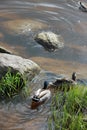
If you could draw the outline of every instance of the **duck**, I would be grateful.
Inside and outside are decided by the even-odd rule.
[[[41,105],[43,104],[51,98],[51,92],[49,88],[49,85],[52,84],[47,82],[49,81],[44,81],[44,85],[43,88],[41,88],[34,92],[34,94],[32,98],[31,107],[31,109],[36,109]]]
[[[34,92],[34,95],[32,96],[31,109],[36,109],[41,105],[43,104],[51,98],[52,93],[52,89],[59,88],[61,90],[62,89],[62,85],[65,84],[67,85],[67,90],[69,90],[71,85],[76,85],[77,83],[77,77],[76,72],[73,72],[72,75],[72,79],[62,78],[55,79],[57,80],[53,82],[44,81],[44,85],[43,88],[41,88]]]
[[[83,11],[83,12],[87,12],[87,4],[85,2],[81,2],[80,0],[79,5],[79,9]]]
[[[69,78],[61,78],[55,79],[57,80],[53,82],[52,87],[53,85],[55,89],[56,88],[60,90],[61,90],[64,84],[65,84],[66,89],[69,90],[72,85],[76,85],[77,83],[77,77],[76,72],[73,72],[72,74],[72,78],[71,79]],[[64,89],[64,88],[63,87],[63,89]]]
[[[76,72],[73,72],[72,74],[72,78],[71,79],[69,78],[59,78],[55,81],[54,81],[53,85],[57,85],[62,83],[66,83],[67,85],[67,83],[72,84],[76,84],[76,76],[77,78]]]

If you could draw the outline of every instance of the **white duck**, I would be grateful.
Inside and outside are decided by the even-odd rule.
[[[51,96],[51,92],[48,87],[49,87],[50,84],[46,81],[44,83],[44,87],[39,89],[36,91],[35,92],[33,97],[32,98],[31,109],[35,109],[40,105],[44,103],[44,102],[49,100]]]

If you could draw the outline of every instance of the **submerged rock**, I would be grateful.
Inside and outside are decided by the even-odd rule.
[[[38,34],[37,34],[34,39],[40,44],[47,50],[50,51],[54,51],[56,49],[60,49],[64,47],[64,45],[63,38],[59,35],[56,34],[52,32],[42,32]]]
[[[22,74],[22,75],[26,77],[27,80],[31,80],[36,74],[40,72],[40,67],[34,62],[28,59],[23,58],[19,56],[13,55],[8,54],[0,53],[0,78],[4,75],[5,75],[9,68],[11,69],[12,73],[17,73],[18,72]]]

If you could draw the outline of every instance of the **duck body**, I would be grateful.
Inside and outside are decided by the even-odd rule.
[[[77,84],[76,78],[76,74],[77,73],[73,72],[72,77],[72,79],[66,78],[59,78],[55,81],[53,82],[53,86],[58,89],[60,90],[64,89],[63,90],[67,89],[65,90],[69,90],[72,86]]]
[[[41,88],[36,91],[35,92],[32,98],[31,109],[35,109],[42,104],[50,99],[51,95],[51,91],[48,89],[47,88],[45,85],[48,85],[44,83],[44,86],[41,90]]]

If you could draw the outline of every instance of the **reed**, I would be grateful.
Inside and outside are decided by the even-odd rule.
[[[6,76],[2,77],[2,79],[0,81],[0,98],[10,98],[14,96],[20,92],[24,87],[26,83],[26,81],[25,81],[20,73],[12,74],[10,70],[4,75]]]
[[[54,96],[53,96],[51,108],[51,114],[48,120],[49,128],[49,130],[87,130],[87,120],[84,120],[84,117],[87,116],[86,113],[87,115],[87,87],[85,86],[80,86],[78,85],[74,87],[68,91],[65,90],[64,92],[59,92],[61,91],[56,92]]]

